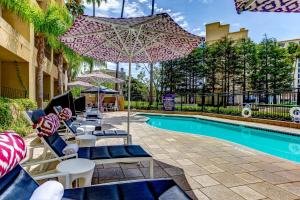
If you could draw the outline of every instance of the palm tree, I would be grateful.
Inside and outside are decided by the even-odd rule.
[[[36,33],[37,49],[37,78],[36,76],[37,84],[37,103],[39,108],[42,108],[43,100],[43,70],[45,63],[44,64],[45,54],[45,48],[46,38],[57,37],[66,31],[71,24],[71,20],[67,9],[56,4],[50,4],[47,10],[44,12],[38,9],[37,12],[33,13],[33,17],[32,19],[35,29]],[[61,66],[58,66],[60,71]],[[61,76],[61,74],[58,75]]]
[[[93,15],[95,18],[96,4],[96,2],[99,8],[101,4],[103,1],[104,1],[106,4],[107,0],[87,0],[87,3],[90,4],[92,3],[93,5]]]
[[[71,14],[75,17],[79,16],[80,15],[84,14],[84,10],[85,8],[83,4],[82,6],[82,1],[80,0],[68,0],[68,3],[67,1],[66,6]]]

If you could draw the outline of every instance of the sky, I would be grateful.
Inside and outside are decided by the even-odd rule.
[[[174,20],[182,27],[193,34],[205,36],[205,24],[219,21],[223,24],[231,24],[231,31],[237,31],[241,28],[245,28],[249,30],[249,37],[256,42],[259,42],[266,33],[269,37],[273,37],[280,41],[289,39],[300,38],[300,14],[282,13],[268,13],[248,12],[244,12],[240,15],[235,12],[234,0],[155,0],[155,13],[168,12]],[[149,15],[151,14],[151,6],[152,0],[126,0],[125,7],[125,17],[131,17]],[[120,17],[121,13],[122,0],[107,0],[107,4],[103,2],[100,6],[96,8],[96,16],[116,17]],[[86,4],[85,2],[85,14],[92,15],[92,5]],[[115,64],[112,63],[108,63],[108,67],[115,70]],[[122,64],[126,72],[127,70],[126,64]],[[136,70],[133,70],[133,75],[136,75]]]

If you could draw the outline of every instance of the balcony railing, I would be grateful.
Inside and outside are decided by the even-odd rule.
[[[19,98],[27,98],[28,96],[28,92],[24,90],[22,90],[6,87],[0,87],[1,91],[0,95],[1,97],[14,98],[12,99]]]

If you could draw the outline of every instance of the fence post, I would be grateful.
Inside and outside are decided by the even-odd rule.
[[[300,105],[300,88],[297,88],[297,105]]]
[[[204,111],[205,97],[204,93],[202,93],[201,99],[202,103],[201,101],[202,106],[201,104],[202,107],[201,110],[203,112]]]
[[[182,94],[181,94],[180,98],[181,104],[180,102],[181,106],[180,104],[181,108],[180,107],[181,111],[182,113]]]
[[[218,104],[220,104],[219,101],[219,92],[217,95],[217,102],[218,114],[219,112],[220,105]]]

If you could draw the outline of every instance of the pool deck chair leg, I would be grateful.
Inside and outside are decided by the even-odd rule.
[[[42,156],[42,160],[45,160],[47,155],[47,148],[44,148],[43,151]],[[40,171],[43,171],[45,168],[47,164],[41,164],[39,168]]]
[[[154,162],[152,158],[149,162],[149,172],[151,180],[153,177],[154,179]]]
[[[128,145],[132,144],[132,136],[129,134],[128,133],[127,140],[127,145]]]

